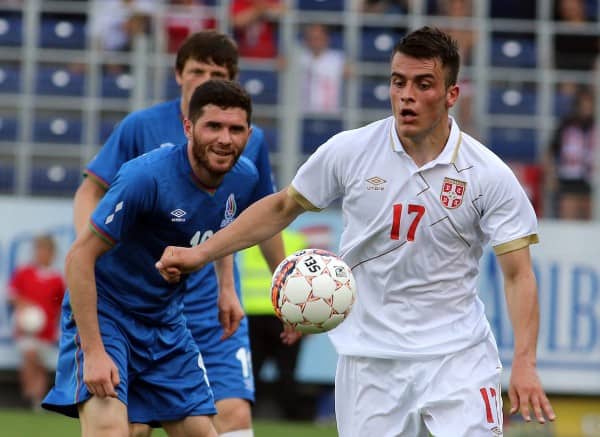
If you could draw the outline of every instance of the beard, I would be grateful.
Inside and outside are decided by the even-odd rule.
[[[209,145],[205,144],[193,133],[192,140],[192,154],[196,165],[204,169],[211,177],[218,178],[223,176],[233,168],[239,159],[241,152],[233,155],[224,156],[220,159],[229,161],[227,165],[223,162],[220,166],[218,162],[212,162],[208,155]]]

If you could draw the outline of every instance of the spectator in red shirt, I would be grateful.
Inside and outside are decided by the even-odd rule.
[[[50,235],[43,235],[36,238],[34,242],[34,250],[32,262],[16,269],[11,278],[9,285],[10,301],[15,309],[15,340],[21,356],[20,380],[23,397],[32,403],[33,407],[37,409],[49,387],[49,379],[48,370],[53,361],[54,355],[54,348],[58,335],[58,323],[63,295],[65,291],[65,283],[60,272],[52,268],[56,252],[55,241]]]
[[[235,39],[238,44],[240,56],[254,58],[275,58],[277,55],[277,22],[285,9],[284,5],[278,0],[233,0],[231,4],[231,10],[232,22],[234,29]]]

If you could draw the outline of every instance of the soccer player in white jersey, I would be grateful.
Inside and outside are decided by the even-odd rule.
[[[168,247],[156,267],[167,280],[176,281],[180,272],[190,271],[212,260],[265,239],[284,228],[305,210],[321,210],[340,197],[345,225],[338,252],[352,268],[357,282],[358,298],[350,317],[330,334],[339,355],[336,377],[336,413],[340,437],[392,437],[403,436],[470,437],[502,435],[501,367],[497,347],[476,288],[480,258],[485,245],[491,243],[503,272],[507,304],[514,332],[515,347],[508,393],[512,413],[519,411],[528,422],[533,416],[540,424],[556,418],[536,372],[536,347],[540,312],[528,245],[537,242],[537,221],[529,200],[510,169],[486,147],[460,130],[449,112],[459,97],[457,82],[459,57],[456,43],[449,35],[426,26],[407,35],[395,46],[391,60],[390,93],[393,115],[363,127],[341,133],[331,138],[301,167],[289,187],[254,204],[231,225],[197,248]]]

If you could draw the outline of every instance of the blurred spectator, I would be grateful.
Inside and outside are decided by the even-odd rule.
[[[15,340],[21,355],[20,379],[23,398],[28,400],[35,409],[39,409],[41,401],[49,388],[49,381],[48,368],[53,364],[58,331],[58,325],[61,303],[65,289],[65,284],[61,274],[52,267],[54,261],[56,250],[54,239],[47,234],[36,238],[34,242],[33,258],[31,263],[17,268],[10,279],[9,288],[9,299],[14,308],[15,320]]]
[[[342,86],[344,77],[347,73],[345,56],[342,50],[330,48],[330,37],[328,28],[322,24],[309,24],[304,28],[303,37],[303,45],[300,52],[300,60],[303,107],[304,112],[338,113],[341,109],[342,103]]]
[[[271,288],[272,274],[258,247],[254,246],[243,251],[238,254],[240,263],[242,296],[243,305],[248,319],[250,341],[252,357],[252,368],[255,383],[257,404],[263,399],[266,386],[260,377],[263,365],[270,357],[275,362],[278,372],[276,391],[280,407],[287,419],[295,419],[298,412],[298,390],[295,378],[295,371],[300,348],[301,340],[291,345],[283,344],[280,336],[283,326],[281,321],[275,315],[269,292]],[[304,234],[286,229],[282,233],[286,254],[291,254],[308,246]]]
[[[214,14],[205,6],[201,0],[169,0],[169,4],[165,11],[166,14],[164,18],[165,26],[167,37],[167,49],[169,53],[175,53],[179,48],[185,39],[191,34],[203,30],[212,29],[216,29],[216,22]]]
[[[242,57],[257,58],[275,58],[278,52],[277,47],[277,29],[278,21],[285,9],[284,5],[278,0],[232,0],[231,5],[231,15],[235,38],[238,44],[240,55]]]
[[[557,33],[554,37],[554,48],[555,66],[557,69],[578,70],[590,70],[594,68],[597,62],[599,47],[599,40],[597,36],[591,35],[577,34],[582,28],[586,24],[590,22],[586,14],[586,9],[585,0],[556,0],[555,5],[555,19],[563,24],[568,26],[568,33]]]
[[[91,32],[94,40],[102,49],[112,51],[126,51],[131,50],[135,35],[150,33],[151,27],[151,17],[158,0],[94,0],[92,15]]]
[[[573,110],[561,123],[554,136],[546,163],[546,183],[547,189],[557,201],[557,216],[562,219],[589,220],[592,215],[592,178],[596,129],[594,115],[595,101],[592,92],[587,88],[581,88],[576,95]]]
[[[408,0],[364,0],[363,7],[363,12],[371,13],[392,14],[403,14],[407,13],[408,9]]]

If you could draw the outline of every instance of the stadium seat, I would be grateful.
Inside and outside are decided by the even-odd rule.
[[[537,157],[536,134],[536,129],[524,128],[494,127],[490,128],[487,143],[488,147],[505,161],[514,161],[524,163],[534,163]]]
[[[62,66],[58,67],[54,66],[50,67],[44,66],[38,69],[36,88],[36,92],[41,95],[84,96],[85,75],[83,73],[73,72],[67,68]]]
[[[261,125],[260,126],[263,131],[264,135],[264,141],[268,148],[269,152],[276,152],[279,150],[278,137],[279,133],[277,127]]]
[[[536,92],[529,87],[511,87],[493,86],[490,88],[489,113],[494,114],[521,115],[535,115],[536,111]]]
[[[165,99],[169,100],[174,99],[180,97],[181,93],[181,88],[177,83],[175,78],[173,74],[169,74],[165,83]]]
[[[46,48],[77,49],[84,49],[86,42],[86,24],[85,19],[76,16],[69,18],[58,18],[42,17],[39,42],[41,47]]]
[[[102,97],[117,98],[129,98],[134,85],[134,81],[132,75],[128,73],[110,73],[108,72],[103,74],[102,78],[101,93]]]
[[[569,114],[573,109],[574,95],[565,93],[562,93],[557,91],[554,95],[554,102],[553,107],[554,109],[553,114],[558,117],[563,117]]]
[[[387,28],[363,28],[360,41],[360,57],[362,61],[381,62],[389,62],[393,47],[397,43],[401,36],[400,32]]]
[[[41,164],[34,165],[31,171],[31,193],[34,195],[72,195],[76,190],[80,182],[81,174],[81,169],[77,167],[53,163]]]
[[[17,133],[18,123],[16,117],[12,116],[8,116],[0,115],[0,141],[16,141],[17,137]]]
[[[35,142],[43,142],[67,144],[79,144],[82,140],[82,120],[71,116],[55,116],[53,117],[41,117],[36,119],[34,123],[34,128],[33,137]]]
[[[513,38],[506,36],[493,36],[491,43],[491,65],[499,67],[535,68],[537,63],[536,54],[536,46],[533,38]]]
[[[341,120],[321,119],[316,119],[308,118],[303,120],[302,129],[302,152],[305,154],[311,154],[322,144],[335,134],[340,132],[343,128],[343,124]]]
[[[390,110],[389,89],[389,81],[386,79],[371,79],[363,78],[361,87],[360,102],[361,107],[368,108]]]
[[[0,163],[0,192],[10,192],[14,191],[15,185],[15,171],[14,166],[7,163]]]
[[[345,0],[298,0],[297,5],[298,9],[303,10],[310,10],[333,11],[343,11]]]
[[[20,13],[0,13],[0,46],[18,46],[22,45],[22,17]]]
[[[0,64],[0,93],[19,93],[21,90],[21,77],[20,66],[17,64],[11,63],[13,64]]]
[[[240,73],[239,81],[250,95],[254,104],[275,105],[278,101],[278,76],[276,72],[263,70],[252,70],[246,69]]]

